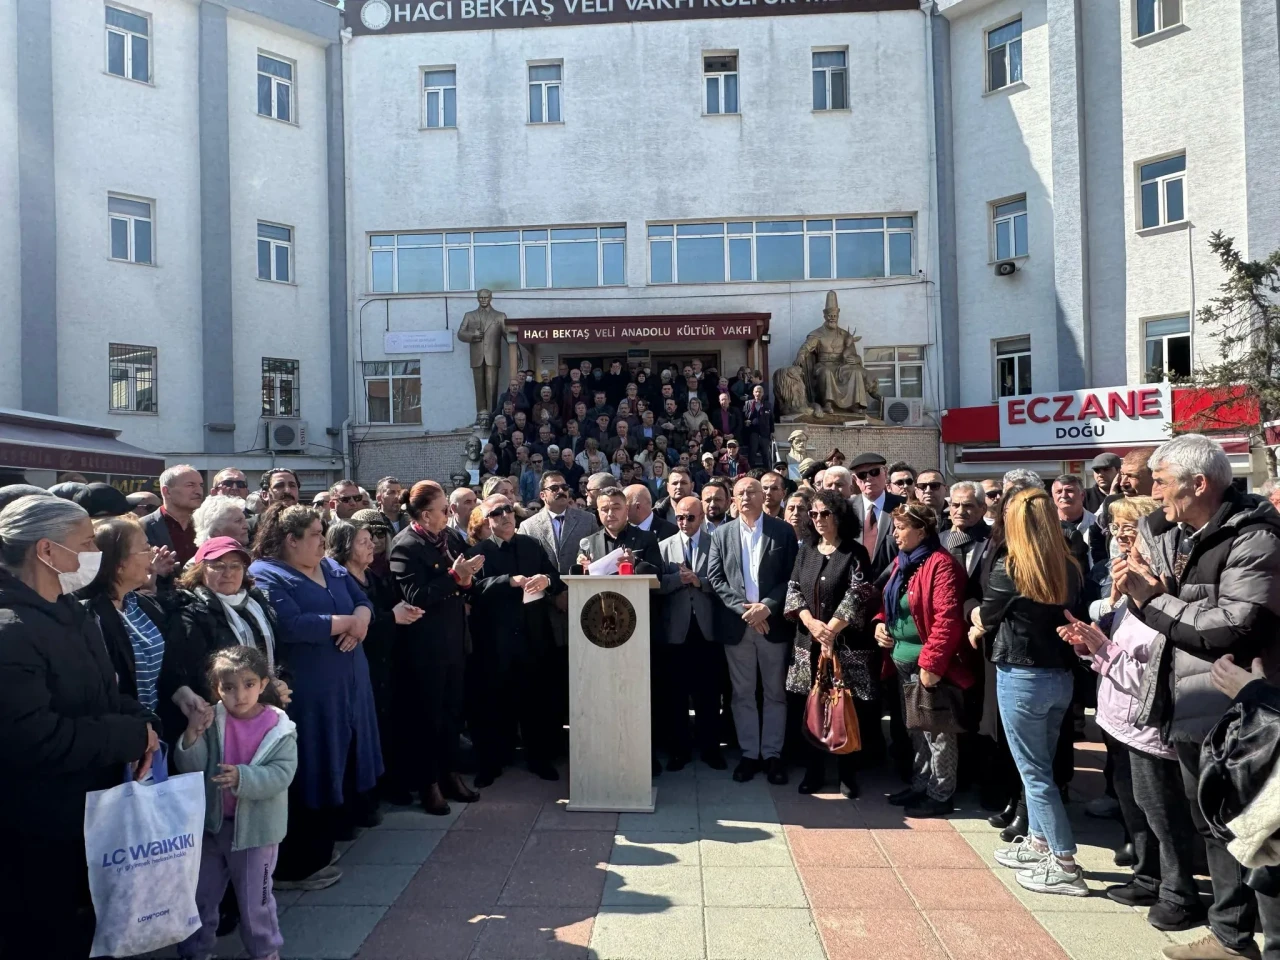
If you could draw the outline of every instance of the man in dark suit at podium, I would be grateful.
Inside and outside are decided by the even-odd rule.
[[[572,569],[572,574],[585,574],[590,563],[603,558],[620,547],[629,552],[634,564],[634,573],[656,575],[661,572],[662,562],[657,539],[653,534],[642,530],[630,523],[626,496],[620,487],[610,486],[600,490],[594,503],[603,527],[580,541],[577,560]]]

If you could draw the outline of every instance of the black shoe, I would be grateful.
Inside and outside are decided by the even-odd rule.
[[[480,800],[480,794],[476,791],[468,788],[457,774],[445,779],[442,793],[446,799],[464,803],[472,803]]]
[[[383,814],[375,808],[370,810],[361,817],[357,824],[357,827],[369,829],[379,826],[384,820]]]
[[[337,827],[334,831],[333,837],[336,842],[348,842],[356,839],[357,833],[357,827],[354,823],[348,822],[344,822]]]
[[[1115,851],[1113,861],[1115,865],[1123,867],[1132,867],[1136,862],[1136,853],[1132,842],[1125,844]]]
[[[667,762],[666,769],[673,772],[684,769],[692,759],[691,755],[687,754],[670,755]]]
[[[473,779],[473,784],[478,789],[482,789],[492,785],[496,778],[500,775],[500,771],[496,771],[488,769],[481,769]]]
[[[707,766],[712,769],[719,770],[723,770],[727,769],[727,764],[720,750],[717,748],[713,750],[702,751],[701,756],[701,761]]]
[[[842,780],[840,784],[840,790],[841,794],[845,799],[854,800],[858,798],[860,791],[856,781],[850,780]]]
[[[768,782],[774,785],[784,785],[788,783],[788,776],[786,768],[779,757],[770,757],[765,762],[765,767]]]
[[[1152,906],[1148,913],[1148,922],[1156,929],[1164,931],[1180,931],[1199,926],[1205,922],[1207,913],[1203,905],[1186,907],[1161,899]]]
[[[1027,835],[1029,828],[1029,822],[1025,812],[1020,811],[1005,829],[1000,832],[1000,839],[1006,843],[1012,843],[1019,838]]]
[[[822,771],[806,771],[798,788],[798,792],[802,794],[809,795],[819,792],[825,784],[825,778]]]
[[[1132,907],[1153,906],[1160,902],[1157,894],[1131,882],[1127,884],[1109,887],[1105,892],[1108,898],[1123,905]]]
[[[743,757],[735,768],[732,776],[735,781],[740,782],[747,782],[751,780],[761,768],[761,761],[756,758]]]
[[[936,800],[926,796],[917,802],[906,806],[904,812],[908,816],[914,818],[927,818],[947,815],[954,812],[954,804],[952,800]]]
[[[529,771],[543,780],[550,781],[558,781],[560,777],[559,773],[553,765],[549,763],[530,763],[528,766]]]
[[[409,790],[401,788],[391,788],[381,791],[381,796],[387,803],[398,806],[411,806],[413,803],[413,795]]]
[[[1006,827],[1012,822],[1016,815],[1017,809],[1017,805],[1016,801],[1011,801],[999,812],[988,818],[988,824],[994,828],[1001,829]]]
[[[923,798],[926,794],[909,787],[890,795],[887,799],[888,804],[896,806],[907,806],[914,803]]]

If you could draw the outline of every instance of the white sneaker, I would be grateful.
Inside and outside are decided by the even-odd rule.
[[[1048,856],[1029,869],[1019,871],[1015,877],[1020,886],[1039,893],[1084,897],[1091,895],[1083,877],[1083,872],[1078,864],[1068,868],[1055,856]]]
[[[1011,846],[997,849],[994,853],[994,858],[998,864],[1007,867],[1021,870],[1037,865],[1050,856],[1049,850],[1039,850],[1034,847],[1030,837],[1018,837]]]

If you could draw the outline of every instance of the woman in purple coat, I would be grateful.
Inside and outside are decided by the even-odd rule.
[[[289,832],[281,845],[275,875],[277,889],[319,890],[338,881],[342,872],[331,863],[335,840],[349,837],[354,827],[375,825],[377,813],[369,797],[383,768],[368,662],[361,645],[372,617],[372,605],[346,569],[326,557],[320,515],[309,507],[276,505],[263,515],[253,549],[255,560],[249,569],[259,587],[265,591],[280,624],[277,642],[291,667],[294,687],[288,713],[298,726],[298,771],[289,792]]]

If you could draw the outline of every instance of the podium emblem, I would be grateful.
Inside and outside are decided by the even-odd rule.
[[[627,642],[634,633],[637,622],[637,614],[631,602],[624,595],[611,591],[602,591],[588,599],[582,608],[580,622],[584,635],[594,644],[603,648],[616,648]]]

